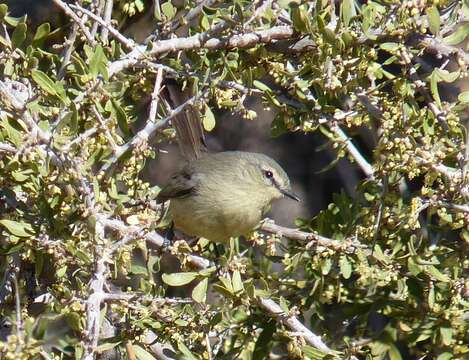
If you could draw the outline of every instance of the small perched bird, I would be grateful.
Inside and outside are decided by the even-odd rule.
[[[206,154],[199,158],[191,161],[179,171],[172,175],[169,181],[161,190],[156,199],[160,202],[170,200],[169,213],[176,227],[188,235],[206,238],[214,242],[226,242],[231,237],[245,235],[256,227],[269,209],[273,201],[284,196],[299,201],[298,197],[292,192],[288,176],[278,163],[264,154],[236,151],[227,151],[218,153]]]

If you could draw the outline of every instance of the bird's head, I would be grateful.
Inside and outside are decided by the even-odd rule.
[[[279,164],[269,157],[265,155],[251,152],[248,160],[249,166],[249,175],[255,184],[254,190],[258,189],[268,195],[273,200],[281,198],[285,196],[294,200],[300,201],[299,197],[292,191],[289,178],[285,171],[281,167]]]

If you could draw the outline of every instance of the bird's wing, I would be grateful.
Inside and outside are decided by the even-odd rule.
[[[164,202],[173,198],[177,198],[186,196],[193,192],[196,185],[196,181],[193,176],[194,172],[193,168],[189,163],[180,171],[171,176],[168,182],[161,190],[158,194],[157,199],[158,202]]]

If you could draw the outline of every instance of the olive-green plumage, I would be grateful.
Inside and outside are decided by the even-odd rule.
[[[230,151],[211,154],[206,154],[202,157],[189,163],[181,170],[175,173],[159,193],[158,198],[160,202],[170,200],[169,213],[176,227],[191,236],[203,237],[215,242],[226,242],[230,237],[243,235],[255,228],[268,210],[273,200],[281,198],[285,195],[294,199],[299,200],[291,191],[289,178],[283,169],[272,159],[262,154],[236,151]]]

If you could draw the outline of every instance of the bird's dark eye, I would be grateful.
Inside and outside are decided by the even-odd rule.
[[[273,173],[271,171],[268,170],[264,171],[264,173],[265,177],[271,179],[269,178],[273,178]]]

